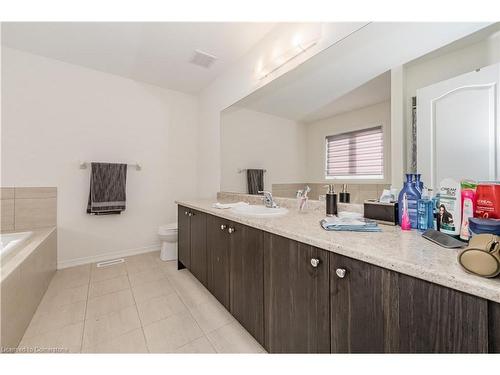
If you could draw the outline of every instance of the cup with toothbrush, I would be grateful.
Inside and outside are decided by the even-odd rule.
[[[308,194],[311,190],[309,186],[306,185],[305,189],[303,190],[298,190],[297,193],[297,208],[299,212],[304,212],[307,206],[308,198]]]

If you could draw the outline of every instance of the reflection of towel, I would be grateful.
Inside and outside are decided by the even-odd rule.
[[[223,204],[218,202],[213,204],[213,207],[219,209],[227,209],[239,206],[244,206],[249,204],[246,202],[242,202]]]
[[[102,215],[109,214],[119,214],[125,210],[126,198],[126,186],[127,164],[97,163],[91,163],[90,188],[87,209],[88,214]]]
[[[264,189],[264,170],[262,169],[247,169],[247,178],[248,194],[250,194],[257,195],[259,191],[263,191]]]

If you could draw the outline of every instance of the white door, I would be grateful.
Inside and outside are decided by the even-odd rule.
[[[500,148],[498,110],[500,106],[499,96],[500,64],[495,64],[470,73],[464,74],[417,90],[417,168],[427,186],[437,189],[441,180],[447,176],[459,180],[466,178],[477,180],[497,180],[499,176],[499,154]]]

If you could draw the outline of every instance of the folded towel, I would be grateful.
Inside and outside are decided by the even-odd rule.
[[[359,217],[354,218],[352,217],[328,217],[320,221],[320,225],[326,230],[331,231],[343,231],[366,232],[380,232],[381,230],[376,222],[372,220]]]
[[[223,204],[218,202],[213,204],[213,207],[219,209],[226,209],[233,208],[239,206],[244,206],[250,204],[246,202],[242,202]]]
[[[126,209],[126,186],[127,164],[97,163],[91,163],[90,185],[90,189],[87,208],[87,213],[98,215],[119,214]]]

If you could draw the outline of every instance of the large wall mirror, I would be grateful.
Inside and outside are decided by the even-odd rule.
[[[359,66],[351,71],[346,64],[339,78],[340,62],[326,50],[221,112],[221,191],[255,193],[259,189],[267,190],[280,197],[295,197],[297,191],[307,185],[311,188],[310,199],[317,199],[326,192],[325,184],[333,184],[338,192],[346,184],[353,203],[361,203],[366,199],[378,198],[383,189],[403,181],[403,172],[422,172],[425,184],[433,187],[441,177],[492,179],[498,178],[499,156],[497,145],[499,137],[498,124],[500,63],[500,24],[497,23],[403,65],[403,79],[397,92],[391,92],[391,70],[368,69],[370,73],[360,74]],[[402,144],[404,149],[404,169],[399,176],[391,176],[391,142]],[[404,126],[401,138],[391,140],[391,108],[399,105],[403,106]],[[462,86],[468,86],[469,90],[460,91]],[[474,168],[477,161],[482,167]],[[371,61],[362,61],[368,66]]]

